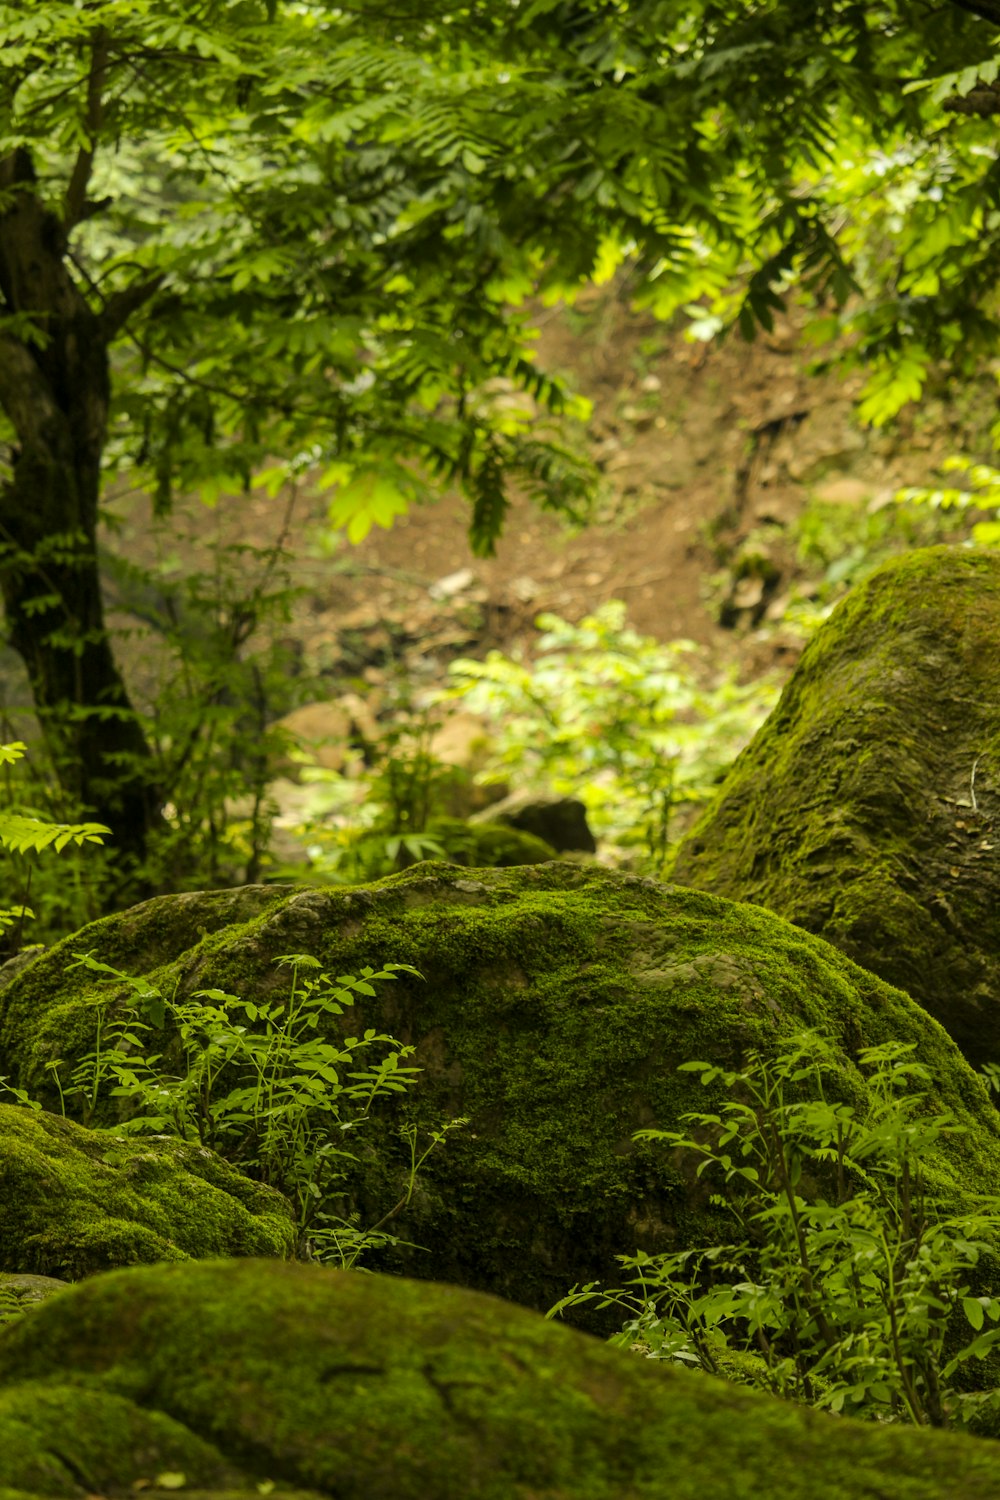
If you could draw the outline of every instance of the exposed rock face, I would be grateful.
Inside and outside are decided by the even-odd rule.
[[[973,1064],[1000,1060],[1000,556],[992,552],[934,547],[886,564],[853,591],[811,642],[774,712],[735,764],[717,798],[681,844],[672,878],[730,898],[759,903],[829,941],[867,968],[907,991],[944,1025]]]
[[[209,1500],[248,1500],[266,1484],[273,1500],[537,1500],[815,1500],[993,1500],[1000,1491],[1000,1448],[985,1440],[839,1420],[687,1371],[657,1366],[493,1298],[459,1289],[293,1264],[246,1261],[143,1268],[96,1278],[36,1308],[0,1334],[0,1493],[24,1500],[83,1500],[84,1494],[163,1494],[157,1477],[183,1475],[183,1492]]]
[[[253,1183],[211,1152],[198,1146],[163,1138],[125,1139],[86,1129],[64,1118],[0,1103],[0,1271],[51,1273],[71,1280],[98,1270],[146,1262],[224,1255],[288,1255],[294,1251],[295,1231],[289,1207],[277,1193]]]
[[[946,1034],[916,1004],[831,948],[767,912],[592,866],[557,863],[476,872],[429,862],[368,887],[277,891],[269,904],[250,898],[246,922],[223,929],[211,915],[213,898],[236,916],[235,893],[198,897],[209,935],[144,968],[156,930],[187,931],[170,914],[175,897],[161,898],[90,927],[29,965],[0,995],[0,1057],[17,1082],[36,1094],[51,1089],[49,1058],[67,1059],[91,1047],[95,996],[114,994],[114,983],[65,966],[68,954],[88,950],[183,997],[209,987],[255,1000],[288,989],[288,971],[275,969],[277,955],[308,952],[333,975],[391,962],[413,964],[426,979],[400,976],[342,1018],[353,1035],[369,1026],[414,1044],[423,1072],[412,1091],[386,1105],[357,1138],[352,1192],[363,1223],[373,1223],[398,1200],[409,1157],[397,1134],[402,1120],[428,1130],[457,1115],[470,1119],[428,1162],[400,1233],[422,1249],[399,1247],[376,1266],[496,1292],[539,1309],[549,1308],[572,1284],[619,1277],[616,1255],[729,1237],[732,1222],[709,1204],[710,1185],[653,1143],[634,1144],[633,1131],[647,1125],[675,1126],[685,1110],[708,1108],[711,1097],[679,1064],[697,1057],[733,1065],[752,1047],[771,1049],[803,1024],[827,1027],[845,1051],[837,1088],[856,1099],[866,1086],[849,1060],[859,1046],[895,1039],[914,1042],[939,1082],[938,1102],[953,1109],[969,1132],[951,1138],[936,1169],[954,1191],[1000,1184],[1000,1116]],[[170,1039],[152,1036],[150,1050],[159,1051]]]

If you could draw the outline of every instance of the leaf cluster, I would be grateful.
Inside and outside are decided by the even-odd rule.
[[[643,1253],[619,1258],[636,1276],[626,1288],[573,1290],[552,1312],[594,1298],[630,1311],[630,1319],[615,1340],[650,1357],[676,1360],[836,1412],[932,1426],[964,1425],[998,1401],[998,1393],[969,1391],[960,1373],[969,1360],[985,1360],[1000,1340],[1000,1301],[983,1286],[983,1268],[995,1262],[1000,1200],[983,1196],[976,1207],[936,1170],[938,1145],[961,1128],[948,1110],[933,1109],[929,1071],[914,1058],[912,1044],[889,1043],[860,1050],[859,1062],[866,1084],[855,1098],[834,1095],[843,1060],[819,1032],[801,1032],[773,1058],[756,1052],[737,1070],[695,1061],[683,1065],[708,1089],[725,1091],[719,1108],[684,1115],[685,1131],[643,1130],[635,1138],[664,1143],[680,1166],[719,1184],[713,1200],[733,1214],[740,1236],[731,1243],[652,1256]]]

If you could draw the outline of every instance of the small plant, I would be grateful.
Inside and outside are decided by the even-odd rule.
[[[973,1290],[974,1271],[995,1248],[1000,1227],[1000,1198],[983,1198],[979,1211],[957,1210],[935,1188],[931,1166],[938,1143],[962,1129],[948,1111],[931,1112],[928,1071],[912,1057],[913,1046],[894,1042],[862,1050],[859,1061],[868,1085],[865,1105],[828,1096],[838,1062],[832,1045],[816,1032],[802,1032],[772,1059],[755,1052],[739,1071],[691,1061],[682,1070],[699,1072],[704,1087],[723,1086],[731,1096],[716,1111],[684,1115],[688,1131],[640,1130],[635,1139],[661,1141],[726,1186],[711,1200],[734,1214],[739,1234],[732,1244],[619,1258],[636,1278],[622,1289],[575,1288],[549,1314],[592,1299],[627,1310],[630,1319],[613,1341],[653,1358],[674,1360],[764,1388],[790,1399],[861,1417],[942,1427],[966,1424],[985,1406],[1000,1406],[1000,1392],[960,1391],[954,1377],[969,1359],[984,1359],[1000,1338],[1000,1300]],[[974,1336],[963,1342],[957,1320],[964,1317]]]
[[[303,1251],[352,1266],[364,1251],[395,1241],[383,1228],[409,1204],[419,1170],[428,1157],[462,1121],[454,1120],[432,1133],[421,1146],[412,1126],[402,1130],[410,1154],[410,1172],[399,1201],[367,1230],[335,1211],[347,1163],[356,1159],[346,1142],[368,1121],[376,1099],[406,1091],[420,1070],[407,1062],[414,1049],[372,1029],[331,1043],[321,1034],[325,1021],[342,1016],[358,996],[375,996],[375,985],[403,972],[420,977],[414,968],[401,963],[330,978],[310,954],[286,955],[275,962],[291,972],[290,990],[276,999],[250,1001],[212,988],[185,998],[166,998],[145,980],[130,978],[86,953],[72,965],[126,984],[131,996],[123,1004],[119,995],[96,998],[96,1045],[64,1079],[61,1060],[49,1064],[65,1115],[68,1101],[77,1101],[85,1124],[93,1120],[103,1096],[126,1101],[131,1113],[111,1129],[120,1134],[166,1133],[213,1148],[252,1178],[278,1188],[294,1202]],[[147,1051],[149,1033],[167,1034],[164,1052]],[[24,1092],[0,1080],[0,1086],[31,1106]]]

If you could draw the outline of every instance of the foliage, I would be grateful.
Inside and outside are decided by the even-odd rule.
[[[108,829],[95,823],[71,824],[54,823],[12,812],[0,811],[0,845],[17,853],[39,852],[51,846],[60,853],[69,845],[100,844]],[[0,765],[9,766],[21,758],[26,748],[23,742],[16,741],[0,745]]]
[[[451,857],[457,850],[430,826],[438,816],[449,811],[453,794],[466,778],[464,771],[438,761],[431,751],[433,725],[428,711],[414,708],[405,684],[394,706],[392,720],[378,740],[367,748],[371,763],[361,774],[349,777],[322,768],[305,766],[301,776],[316,789],[311,809],[299,831],[308,848],[310,878],[338,883],[376,879],[422,859]]]
[[[717,1109],[683,1116],[688,1131],[639,1131],[635,1138],[662,1142],[726,1188],[713,1200],[731,1209],[743,1237],[731,1244],[619,1259],[637,1274],[628,1288],[573,1290],[552,1312],[595,1298],[632,1314],[615,1341],[653,1358],[674,1360],[756,1384],[785,1397],[847,1414],[936,1426],[963,1424],[1000,1400],[1000,1392],[969,1393],[955,1379],[965,1362],[984,1359],[1000,1339],[1000,1302],[973,1289],[979,1265],[994,1253],[1000,1224],[1000,1199],[982,1197],[979,1210],[955,1207],[956,1189],[945,1195],[931,1174],[935,1145],[960,1128],[949,1111],[931,1108],[929,1072],[913,1058],[914,1045],[889,1042],[858,1053],[867,1088],[855,1101],[827,1096],[836,1065],[833,1047],[819,1032],[799,1032],[773,1059],[755,1051],[738,1071],[690,1061],[681,1070],[699,1072],[705,1087],[723,1086],[729,1096]],[[965,1319],[975,1337],[956,1337],[956,1319]]]
[[[900,503],[927,506],[934,510],[982,511],[993,513],[991,518],[975,521],[971,528],[972,541],[980,545],[996,546],[1000,541],[1000,471],[987,463],[978,463],[966,457],[954,456],[945,460],[941,467],[944,472],[959,473],[965,476],[967,488],[951,487],[909,487],[900,491],[896,498]]]
[[[0,850],[6,851],[15,866],[18,885],[22,885],[26,897],[36,866],[25,857],[50,848],[61,854],[85,846],[89,849],[102,843],[109,828],[95,823],[58,823],[26,813],[22,802],[20,811],[0,809]],[[25,920],[33,920],[35,914],[25,901],[0,909],[0,939],[13,929],[18,945]],[[0,744],[0,766],[3,770],[8,806],[17,807],[18,803],[11,798],[12,768],[25,755],[26,747],[21,740]],[[64,867],[58,879],[65,883],[67,877]]]
[[[488,553],[504,523],[513,481],[540,503],[578,518],[586,513],[594,474],[564,424],[586,409],[536,363],[528,299],[566,297],[631,257],[638,300],[665,318],[688,308],[693,330],[768,327],[790,291],[814,304],[816,339],[848,330],[847,357],[868,363],[862,415],[879,424],[916,396],[935,361],[958,376],[996,346],[997,173],[990,115],[996,105],[995,0],[965,0],[919,11],[889,0],[873,13],[846,1],[666,4],[661,0],[538,0],[532,4],[435,1],[406,13],[388,0],[347,8],[330,0],[82,0],[73,4],[5,0],[0,88],[0,580],[12,643],[25,659],[62,784],[113,827],[124,859],[142,862],[161,817],[153,764],[104,636],[96,563],[98,496],[114,475],[151,488],[162,511],[180,487],[212,503],[222,489],[277,489],[306,477],[329,498],[331,522],[355,540],[453,483],[469,496],[472,546]]]
[[[359,996],[375,996],[374,984],[417,971],[402,963],[331,978],[309,954],[288,955],[275,961],[291,972],[290,990],[275,1000],[249,1001],[216,989],[197,991],[188,999],[166,998],[157,988],[84,954],[72,965],[126,985],[130,996],[123,1004],[120,990],[95,997],[95,1047],[64,1077],[61,1059],[49,1064],[64,1114],[70,1102],[86,1124],[93,1122],[104,1098],[122,1100],[127,1116],[109,1129],[118,1134],[169,1134],[216,1150],[249,1176],[285,1192],[295,1205],[301,1242],[305,1251],[350,1267],[367,1251],[394,1240],[383,1228],[408,1205],[421,1165],[461,1121],[452,1121],[419,1144],[415,1127],[404,1129],[411,1156],[410,1175],[401,1199],[373,1226],[363,1229],[335,1211],[346,1163],[354,1159],[347,1138],[362,1129],[376,1100],[405,1091],[420,1070],[405,1062],[415,1050],[371,1029],[333,1043],[320,1035],[323,1024],[343,1015]],[[0,1079],[0,1086],[28,1107],[39,1108],[24,1091]],[[166,1037],[164,1052],[149,1052],[146,1037]]]
[[[495,724],[498,749],[494,774],[583,799],[596,832],[614,842],[639,847],[654,870],[662,870],[674,832],[673,819],[678,811],[710,796],[722,771],[765,716],[775,697],[768,684],[741,688],[729,677],[713,688],[699,686],[694,645],[684,641],[663,645],[628,628],[624,603],[612,600],[574,626],[552,613],[538,617],[542,633],[533,664],[492,651],[484,663],[465,658],[451,664],[449,697]]]

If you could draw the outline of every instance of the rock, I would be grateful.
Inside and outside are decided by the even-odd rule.
[[[301,706],[276,721],[273,727],[287,732],[295,748],[322,768],[338,771],[359,760],[357,749],[359,743],[374,743],[379,738],[380,730],[377,721],[365,702],[358,694],[345,693],[335,700],[317,702]],[[299,763],[290,757],[277,765],[276,770],[293,774],[299,769]]]
[[[506,783],[481,784],[476,778],[489,764],[495,752],[488,721],[479,715],[460,710],[452,713],[431,732],[427,748],[432,758],[441,765],[451,767],[454,773],[435,789],[435,801],[440,811],[450,817],[463,819],[497,802],[509,793]]]
[[[882,567],[851,593],[809,644],[777,707],[733,767],[717,798],[680,846],[672,877],[686,885],[767,907],[833,944],[864,966],[908,992],[951,1033],[973,1065],[1000,1060],[1000,569],[997,552],[943,547],[914,552]]]
[[[474,816],[470,821],[477,824],[499,822],[535,835],[557,851],[573,851],[595,852],[597,844],[587,822],[585,805],[579,799],[571,797],[543,796],[534,793],[516,792]]]
[[[0,1333],[0,1495],[82,1497],[85,1493],[163,1495],[167,1482],[205,1500],[236,1500],[266,1492],[278,1500],[540,1500],[815,1500],[993,1500],[1000,1491],[1000,1448],[980,1438],[841,1420],[687,1370],[652,1363],[493,1298],[455,1288],[302,1265],[244,1261],[149,1267],[98,1277],[45,1304]]]
[[[28,1308],[56,1293],[67,1289],[67,1282],[56,1278],[21,1272],[0,1272],[0,1326],[18,1316]]]
[[[96,995],[114,995],[114,982],[64,968],[71,953],[86,950],[156,982],[167,996],[213,987],[256,1000],[289,983],[274,961],[281,954],[310,953],[333,975],[390,962],[412,964],[425,980],[403,974],[354,1006],[341,1023],[355,1035],[368,1026],[413,1044],[423,1071],[410,1093],[388,1100],[366,1127],[347,1188],[363,1224],[375,1223],[401,1196],[410,1160],[399,1126],[413,1123],[424,1133],[459,1115],[470,1122],[429,1158],[399,1233],[408,1243],[386,1251],[375,1267],[489,1290],[541,1310],[550,1307],[574,1282],[614,1282],[617,1255],[728,1236],[732,1221],[709,1202],[709,1190],[652,1142],[634,1143],[633,1131],[651,1124],[673,1129],[683,1113],[710,1102],[695,1077],[676,1068],[695,1057],[733,1066],[753,1047],[774,1048],[802,1024],[826,1027],[845,1049],[835,1087],[856,1098],[865,1087],[850,1061],[858,1047],[894,1039],[914,1043],[939,1084],[934,1104],[951,1108],[968,1132],[948,1138],[933,1170],[943,1193],[1000,1185],[1000,1116],[949,1038],[915,1003],[830,947],[765,911],[585,864],[556,861],[514,869],[464,869],[430,862],[364,887],[285,890],[254,919],[176,949],[172,960],[144,970],[128,961],[128,943],[139,954],[154,947],[141,933],[170,926],[171,896],[86,928],[33,963],[0,994],[0,1053],[4,1071],[33,1092],[52,1091],[46,1061],[88,1049]],[[153,1034],[149,1046],[159,1052],[169,1039]],[[580,1313],[607,1328],[608,1314]]]
[[[429,587],[428,592],[431,598],[435,600],[442,600],[454,598],[474,586],[477,581],[475,573],[469,567],[465,567],[438,579]]]
[[[479,824],[458,818],[441,816],[430,820],[426,832],[428,837],[439,842],[449,862],[468,867],[511,867],[542,863],[557,858],[556,851],[541,839],[528,832],[501,824],[485,823]],[[415,860],[400,859],[401,867],[413,864]]]
[[[255,1184],[211,1152],[197,1145],[163,1137],[125,1138],[86,1129],[70,1120],[19,1106],[0,1104],[0,1270],[44,1273],[74,1279],[99,1270],[136,1263],[224,1255],[291,1255],[296,1242],[290,1207],[278,1193]]]
[[[815,499],[823,504],[850,507],[861,509],[867,506],[872,497],[876,487],[862,480],[841,475],[831,477],[816,485],[814,489]]]

